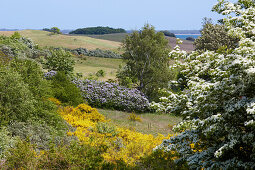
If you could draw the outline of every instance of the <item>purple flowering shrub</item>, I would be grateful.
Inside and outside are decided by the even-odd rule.
[[[149,102],[148,100],[143,93],[136,89],[133,89],[120,86],[118,84],[98,81],[92,80],[75,80],[73,81],[82,92],[82,95],[89,105],[96,107],[100,107],[111,108],[119,110],[128,111],[134,111],[141,112],[148,111],[149,106]]]

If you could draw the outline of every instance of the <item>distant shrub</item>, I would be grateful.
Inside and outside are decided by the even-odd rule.
[[[133,113],[131,113],[128,118],[130,121],[135,121],[142,122],[142,121],[141,117]]]
[[[98,26],[100,27],[90,27],[77,29],[73,31],[72,31],[68,34],[104,34],[119,33],[126,33],[126,31],[124,29],[120,28],[115,29],[110,27],[104,27]]]
[[[105,71],[101,69],[102,70],[97,71],[96,76],[99,77],[104,77],[106,75]]]
[[[12,137],[6,127],[2,127],[1,129],[0,127],[0,159],[2,159],[4,157],[5,153],[9,148],[14,147],[14,146],[16,143],[18,139],[17,137]],[[1,168],[1,164],[0,166]]]
[[[186,40],[193,41],[194,41],[196,40],[192,37],[187,37]]]
[[[166,30],[162,31],[159,32],[162,32],[165,36],[172,37],[176,37],[175,34],[170,32]]]
[[[90,105],[98,107],[112,108],[120,110],[133,111],[143,112],[148,110],[149,102],[147,98],[145,97],[143,93],[136,89],[132,89],[121,86],[115,83],[102,82],[98,81],[90,80],[77,80],[73,81],[82,92],[83,97]]]
[[[75,49],[65,49],[71,52],[75,55],[90,56],[96,57],[109,58],[121,58],[121,55],[115,52],[108,50],[102,50],[97,48],[96,50],[88,50],[85,48],[79,48]]]
[[[72,83],[71,79],[63,72],[57,72],[57,74],[56,75],[52,77],[52,88],[54,97],[58,99],[63,103],[69,105],[73,105],[75,106],[83,102],[83,101],[80,90],[78,89],[74,83]]]
[[[43,31],[46,31],[51,32],[55,34],[62,34],[62,33],[58,27],[52,27],[51,29],[47,28],[44,28]]]

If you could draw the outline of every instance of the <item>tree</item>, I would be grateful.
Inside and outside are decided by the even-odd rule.
[[[229,36],[226,29],[224,25],[215,24],[212,24],[212,20],[207,18],[204,18],[202,24],[203,22],[203,27],[201,31],[201,36],[196,39],[194,43],[195,49],[196,50],[204,50],[204,51],[208,50],[212,51],[216,51],[221,48],[227,47],[232,49],[236,47],[238,43],[238,38],[236,38]]]
[[[179,152],[181,158],[176,161],[186,161],[191,169],[255,169],[255,83],[255,41],[253,37],[255,36],[254,28],[255,22],[253,18],[255,17],[255,3],[250,4],[251,0],[243,0],[235,4],[219,0],[218,4],[214,8],[214,10],[224,15],[231,14],[223,20],[224,24],[228,26],[228,34],[239,39],[238,46],[229,53],[220,53],[212,51],[196,52],[186,55],[175,49],[170,53],[170,57],[178,58],[176,65],[184,74],[187,85],[186,89],[177,93],[165,90],[166,96],[161,98],[161,102],[152,105],[160,110],[168,112],[179,112],[185,119],[173,129],[181,133],[173,139],[164,141],[161,146],[167,150],[175,150]],[[179,79],[178,82],[184,81],[184,79]]]
[[[52,32],[56,34],[61,34],[60,29],[57,27],[53,27],[49,30]]]
[[[51,53],[48,57],[47,55],[47,60],[44,64],[44,68],[49,70],[58,71],[62,71],[66,73],[72,73],[74,69],[74,66],[75,62],[73,58],[71,53],[62,49],[51,49],[50,52]]]
[[[124,79],[128,78],[132,80],[133,83],[136,83],[138,89],[145,93],[151,100],[156,97],[159,88],[167,87],[169,79],[171,79],[172,75],[168,68],[169,66],[169,61],[168,57],[169,49],[168,40],[165,38],[163,33],[155,31],[154,27],[148,24],[143,27],[141,31],[134,32],[123,41],[123,47],[124,49],[123,58],[126,62],[126,66],[124,70],[119,72],[117,76],[120,82]]]

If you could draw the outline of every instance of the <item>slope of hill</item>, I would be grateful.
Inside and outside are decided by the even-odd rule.
[[[45,46],[62,47],[73,49],[82,47],[83,48],[92,49],[101,48],[99,49],[110,50],[116,50],[120,47],[120,43],[118,42],[111,41],[99,39],[97,39],[85,36],[71,36],[67,35],[59,34],[52,35],[51,33],[45,31],[37,30],[24,30],[22,31],[18,31],[21,35],[32,39],[33,41],[41,46]],[[12,35],[15,31],[0,31],[0,35],[4,35],[8,36]]]
[[[181,49],[182,50],[186,50],[184,51],[190,52],[194,50],[195,49],[193,45],[193,42],[191,41],[186,40],[182,40],[183,43],[180,45]],[[176,46],[176,38],[172,37],[166,37],[169,41],[169,43],[172,49]]]

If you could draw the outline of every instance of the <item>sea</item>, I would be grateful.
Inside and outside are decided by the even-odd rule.
[[[175,34],[176,38],[184,39],[184,40],[188,37],[194,37],[192,38],[196,39],[200,36],[202,35],[200,34]]]

